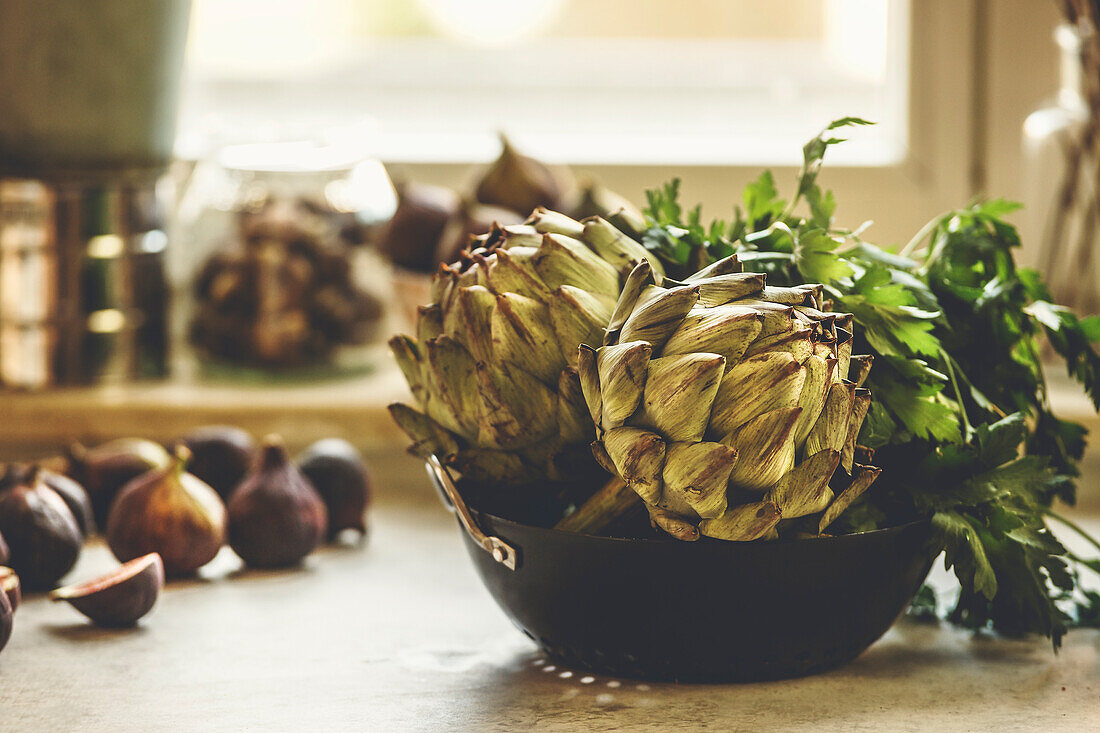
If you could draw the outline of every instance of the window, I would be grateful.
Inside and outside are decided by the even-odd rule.
[[[797,164],[801,144],[829,119],[854,113],[880,123],[860,136],[860,146],[843,146],[831,160],[852,165],[890,165],[903,160],[909,141],[909,0],[422,0],[281,0],[195,0],[181,132],[184,146],[215,129],[220,142],[352,126],[374,154],[386,160],[409,162],[466,162],[491,158],[499,148],[494,135],[502,129],[533,155],[553,162],[595,164],[704,165]]]

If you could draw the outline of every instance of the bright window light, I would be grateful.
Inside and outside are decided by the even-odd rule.
[[[855,114],[880,123],[860,135],[860,145],[839,147],[834,162],[859,165],[887,165],[903,159],[908,137],[909,0],[373,0],[283,0],[275,4],[253,0],[195,0],[181,132],[181,153],[189,154],[204,145],[281,140],[352,126],[362,133],[362,145],[384,160],[411,162],[468,162],[489,159],[498,152],[497,132],[504,131],[529,153],[552,162],[603,164],[797,164],[801,143],[831,118]]]

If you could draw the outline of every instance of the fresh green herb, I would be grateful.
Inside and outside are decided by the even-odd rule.
[[[876,450],[875,462],[884,469],[878,484],[843,516],[849,530],[870,529],[930,516],[936,539],[960,582],[960,596],[947,618],[970,628],[992,627],[1004,633],[1042,632],[1057,646],[1069,625],[1100,626],[1100,594],[1081,589],[1077,578],[1084,572],[1100,573],[1100,562],[1069,554],[1047,527],[1054,498],[1073,504],[1076,465],[1084,450],[1085,428],[1054,416],[1048,401],[1040,356],[1040,335],[1046,339],[1100,411],[1100,357],[1091,343],[1100,340],[1100,317],[1081,318],[1053,303],[1037,272],[1016,268],[1012,250],[1020,245],[1016,230],[1003,219],[1019,206],[1003,200],[981,202],[941,215],[925,226],[901,252],[893,253],[865,241],[859,232],[834,225],[835,197],[816,182],[827,149],[843,140],[832,135],[835,129],[870,123],[853,117],[834,121],[805,146],[794,197],[783,201],[770,171],[748,185],[732,222],[715,221],[704,227],[699,207],[685,212],[679,202],[679,180],[649,192],[643,245],[661,257],[672,277],[681,277],[735,251],[750,269],[766,272],[772,284],[824,283],[836,309],[852,313],[858,326],[856,352],[875,354],[875,365],[867,381],[875,400],[860,435],[861,444]],[[919,597],[917,613],[936,607],[929,589]]]

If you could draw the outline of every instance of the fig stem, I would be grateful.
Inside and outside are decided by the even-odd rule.
[[[178,478],[185,472],[186,468],[192,457],[191,451],[182,442],[176,444],[173,449],[173,459],[171,472],[174,477]]]

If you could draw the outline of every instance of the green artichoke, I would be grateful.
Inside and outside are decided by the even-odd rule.
[[[820,533],[877,478],[878,469],[855,462],[857,436],[870,404],[870,393],[859,386],[869,371],[870,357],[852,357],[852,315],[823,312],[821,285],[790,288],[767,287],[764,274],[743,273],[735,256],[716,263],[681,283],[666,280],[661,284],[648,263],[640,263],[629,275],[598,348],[580,346],[577,362],[581,386],[598,438],[592,446],[600,463],[615,474],[646,503],[652,523],[678,538],[692,540],[702,534],[731,541],[775,537],[781,520],[793,530]],[[560,527],[577,526],[569,517]]]
[[[594,463],[588,445],[596,435],[585,405],[576,369],[577,349],[581,343],[598,343],[612,314],[626,273],[648,255],[644,248],[598,216],[579,222],[559,213],[538,208],[524,225],[499,227],[474,242],[458,263],[442,267],[432,282],[433,303],[420,309],[416,337],[396,336],[389,343],[418,406],[391,404],[391,415],[413,441],[411,452],[422,457],[433,453],[470,480],[512,485],[539,480],[564,480],[603,473]]]

